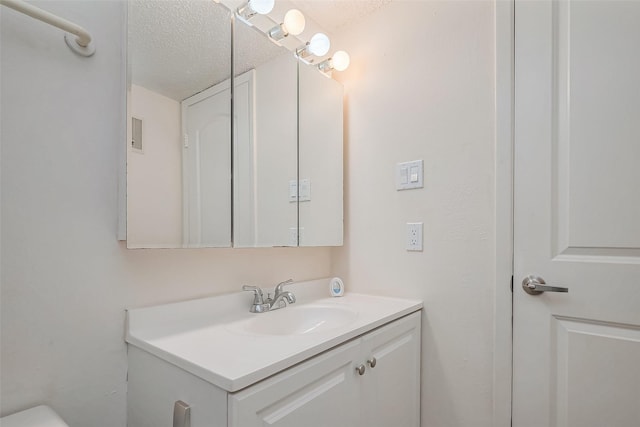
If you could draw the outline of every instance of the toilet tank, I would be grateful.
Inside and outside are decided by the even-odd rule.
[[[68,425],[48,406],[43,405],[0,418],[0,427],[68,427]]]

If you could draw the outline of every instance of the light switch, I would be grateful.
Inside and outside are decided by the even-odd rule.
[[[298,199],[298,191],[297,180],[290,180],[289,183],[289,202],[296,202]]]
[[[416,166],[412,166],[410,169],[410,182],[413,183],[417,183],[419,179],[419,168]]]
[[[400,184],[404,185],[408,184],[409,181],[408,176],[408,172],[407,168],[404,168],[404,167],[400,169]]]
[[[298,180],[289,180],[289,202],[294,202],[298,201],[298,195],[300,202],[307,201],[311,201],[311,186],[310,179],[301,179],[300,182],[299,196],[298,193]]]
[[[300,181],[300,202],[309,201],[311,200],[311,186],[310,179],[303,179],[301,180]]]
[[[396,166],[396,190],[403,190],[419,188],[423,188],[423,160],[418,160],[409,162],[399,163]]]

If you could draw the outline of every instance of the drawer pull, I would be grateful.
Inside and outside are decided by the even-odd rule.
[[[364,365],[361,364],[355,368],[357,373],[360,375],[364,375],[366,369]]]
[[[180,400],[175,402],[174,406],[173,419],[173,427],[190,427],[191,425],[190,414],[191,408],[188,404]]]

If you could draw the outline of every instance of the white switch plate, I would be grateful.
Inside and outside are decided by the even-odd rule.
[[[311,186],[310,179],[300,179],[299,200],[300,202],[307,201],[311,201]],[[294,180],[289,180],[289,202],[294,202],[298,201],[298,181]]]
[[[406,251],[423,251],[423,223],[407,223],[407,238]]]
[[[399,163],[396,166],[396,190],[403,190],[419,188],[423,188],[423,160],[418,160],[409,162]]]
[[[298,191],[297,180],[290,180],[289,183],[289,202],[297,202],[298,198]]]
[[[300,196],[300,202],[309,201],[311,200],[311,186],[310,179],[301,179],[300,182],[300,190],[299,188]]]

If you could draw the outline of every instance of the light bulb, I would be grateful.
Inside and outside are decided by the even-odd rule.
[[[250,8],[254,11],[259,14],[267,14],[272,11],[274,6],[275,0],[249,0],[248,3]]]
[[[347,52],[343,51],[338,51],[334,53],[331,59],[333,68],[337,71],[343,71],[347,69],[350,63],[350,58]]]
[[[305,18],[303,14],[299,10],[295,9],[290,9],[285,15],[283,24],[285,32],[292,35],[297,35],[301,34],[304,30],[305,26]]]
[[[308,48],[309,52],[314,55],[320,57],[325,55],[329,51],[330,47],[330,41],[328,36],[322,33],[316,33],[311,39],[309,43]]]

